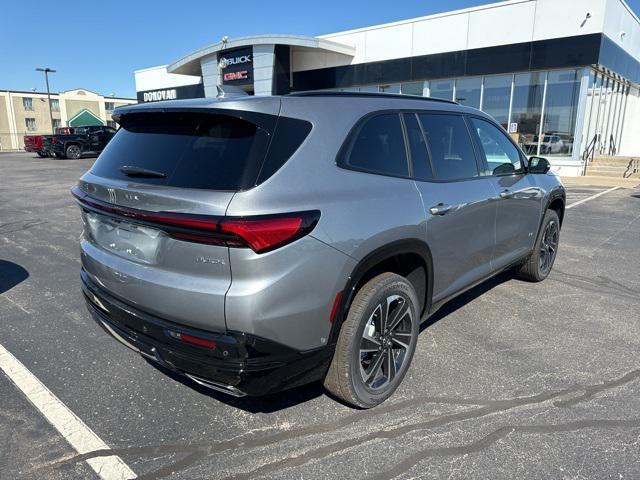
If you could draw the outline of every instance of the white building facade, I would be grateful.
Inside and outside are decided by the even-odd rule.
[[[236,85],[255,95],[287,94],[296,91],[325,90],[385,92],[445,98],[480,109],[492,115],[530,155],[539,154],[550,159],[554,170],[563,175],[580,175],[587,160],[595,155],[617,155],[640,156],[640,20],[623,0],[512,0],[504,2],[315,37],[295,35],[263,35],[227,39],[191,53],[169,65],[135,72],[139,101],[216,96],[216,85]]]

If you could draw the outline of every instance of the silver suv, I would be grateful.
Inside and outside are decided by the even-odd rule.
[[[388,398],[403,380],[415,351],[420,324],[453,297],[501,271],[513,268],[526,280],[541,281],[549,274],[556,255],[565,202],[565,190],[545,159],[527,157],[496,122],[480,111],[449,102],[407,96],[318,92],[285,96],[187,100],[129,106],[116,110],[113,117],[122,127],[72,192],[80,206],[84,227],[81,280],[90,313],[109,334],[148,358],[207,387],[236,396],[265,394],[318,380],[337,398],[361,408],[373,407]]]

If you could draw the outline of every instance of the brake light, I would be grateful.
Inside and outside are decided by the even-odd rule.
[[[288,242],[291,238],[296,238],[303,228],[305,221],[305,214],[292,214],[291,216],[260,219],[244,218],[246,219],[233,219],[223,220],[221,224],[222,231],[241,238],[255,251],[259,253],[271,249]]]
[[[123,217],[131,221],[155,227],[162,230],[173,238],[192,242],[233,247],[248,247],[257,253],[263,253],[281,247],[306,235],[312,231],[321,216],[319,211],[294,212],[285,214],[239,217],[222,217],[169,212],[151,212],[115,205],[92,198],[76,186],[70,190],[82,208],[117,217]]]

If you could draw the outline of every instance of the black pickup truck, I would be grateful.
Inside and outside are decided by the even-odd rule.
[[[63,135],[56,135],[51,138],[50,150],[57,158],[66,158],[77,159],[86,154],[99,154],[115,134],[116,130],[114,128],[106,126],[86,126],[82,127],[75,127],[73,134]]]

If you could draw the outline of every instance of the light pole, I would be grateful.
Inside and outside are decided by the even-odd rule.
[[[46,85],[47,91],[47,95],[49,108],[50,120],[51,124],[52,134],[55,134],[53,123],[53,119],[51,105],[50,91],[49,87],[48,76],[49,73],[54,73],[57,71],[48,67],[43,68],[39,67],[35,69],[38,71],[44,72],[45,76]]]

